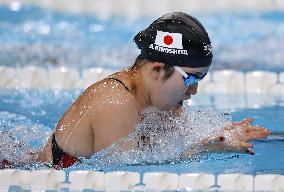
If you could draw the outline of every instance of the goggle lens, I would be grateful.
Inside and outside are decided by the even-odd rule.
[[[199,77],[195,74],[189,73],[185,73],[189,76],[187,78],[183,77],[185,85],[186,86],[188,87],[197,83],[205,77],[207,73],[206,73],[201,77]]]
[[[200,78],[198,75],[190,73],[185,72],[183,69],[177,66],[174,66],[174,67],[183,77],[184,82],[186,87],[192,86],[193,85],[197,83],[205,77],[207,73],[203,74]]]

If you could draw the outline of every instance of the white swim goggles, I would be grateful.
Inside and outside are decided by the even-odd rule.
[[[207,73],[203,74],[200,78],[198,75],[186,72],[180,67],[176,66],[173,67],[183,76],[184,83],[186,87],[192,86],[192,85],[196,84],[205,77]]]

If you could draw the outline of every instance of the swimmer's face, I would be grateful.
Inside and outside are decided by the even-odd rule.
[[[190,99],[193,94],[194,96],[197,92],[198,87],[198,83],[195,84],[188,87],[186,87],[184,81],[183,76],[179,72],[175,70],[173,74],[161,84],[161,86],[159,90],[159,94],[157,96],[159,99],[156,104],[156,107],[160,110],[170,110],[174,109],[179,108],[182,106],[182,102],[185,100]],[[182,67],[183,71],[187,73],[191,73],[196,75],[199,77],[201,77],[208,72],[209,68],[209,67],[196,68],[192,68]]]

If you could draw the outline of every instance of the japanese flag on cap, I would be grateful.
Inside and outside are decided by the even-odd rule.
[[[155,40],[155,44],[163,47],[179,49],[183,49],[182,40],[182,34],[178,33],[172,33],[160,31],[157,31],[156,39]]]

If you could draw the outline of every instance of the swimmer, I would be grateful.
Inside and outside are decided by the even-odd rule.
[[[108,147],[120,139],[129,135],[135,129],[142,118],[141,113],[145,108],[150,106],[162,111],[172,111],[177,115],[182,113],[182,105],[184,101],[190,99],[192,95],[196,95],[198,88],[198,82],[202,80],[208,72],[213,56],[211,43],[206,31],[200,22],[193,17],[187,14],[179,12],[169,13],[157,19],[147,28],[139,33],[134,37],[134,41],[141,52],[132,66],[121,71],[117,72],[87,88],[76,100],[64,114],[57,124],[56,129],[48,141],[48,142],[38,154],[37,161],[44,162],[49,162],[56,168],[66,168],[78,161],[79,157],[84,157],[89,158],[97,152]],[[230,151],[253,154],[253,146],[248,142],[257,139],[265,138],[270,132],[268,129],[251,125],[253,119],[246,119],[237,123],[232,123],[229,127],[225,128],[227,133],[234,135],[235,142],[231,143],[226,140],[226,133],[206,139],[201,143],[205,150],[220,151]],[[191,155],[191,148],[182,155],[186,157]],[[7,161],[6,166],[11,166]]]

